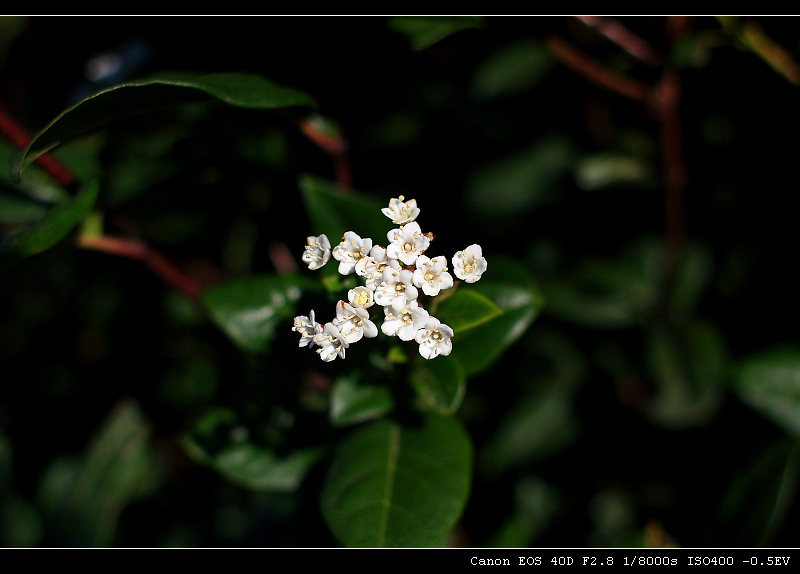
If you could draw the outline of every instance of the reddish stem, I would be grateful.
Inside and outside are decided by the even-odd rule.
[[[578,16],[577,18],[587,25],[593,28],[634,57],[646,64],[652,66],[656,66],[660,64],[661,58],[657,51],[650,46],[646,41],[629,30],[616,19],[597,16]]]
[[[596,85],[641,102],[646,101],[650,88],[645,84],[612,71],[587,56],[557,36],[549,36],[546,41],[549,48],[560,61]]]
[[[12,118],[2,105],[0,105],[0,134],[2,134],[18,149],[23,150],[27,148],[33,138],[28,131]],[[49,154],[45,154],[36,159],[36,163],[61,184],[64,188],[72,188],[76,182],[74,177],[70,170]]]
[[[90,237],[80,236],[77,241],[78,246],[125,257],[143,262],[153,271],[171,285],[192,299],[197,298],[204,289],[204,285],[180,269],[159,252],[143,243],[124,239],[105,236]]]

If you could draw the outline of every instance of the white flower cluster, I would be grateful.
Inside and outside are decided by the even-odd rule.
[[[335,319],[323,325],[317,323],[313,311],[307,316],[295,316],[293,330],[301,335],[299,346],[317,347],[316,351],[325,362],[344,357],[346,348],[365,337],[372,338],[378,336],[378,329],[371,319],[369,309],[376,304],[383,309],[382,333],[418,343],[420,355],[426,359],[451,354],[453,330],[428,313],[418,301],[420,291],[431,298],[454,285],[453,277],[448,271],[446,258],[442,256],[430,258],[424,254],[433,240],[432,233],[424,233],[415,221],[420,211],[414,199],[404,202],[404,196],[392,200],[382,212],[399,227],[388,232],[386,247],[374,245],[371,238],[362,238],[353,231],[346,232],[340,243],[333,248],[325,235],[308,237],[302,260],[313,270],[324,266],[332,256],[339,262],[338,271],[343,275],[355,273],[366,281],[364,285],[348,291],[348,302],[341,300],[337,303]],[[480,246],[474,243],[452,258],[453,272],[457,278],[468,283],[475,283],[488,268]]]

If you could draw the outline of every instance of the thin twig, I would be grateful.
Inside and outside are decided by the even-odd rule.
[[[631,31],[616,19],[598,16],[578,16],[577,18],[585,24],[593,28],[628,53],[640,61],[651,66],[656,66],[660,65],[662,59],[660,54],[643,39]]]
[[[78,246],[85,248],[125,257],[145,263],[151,270],[168,283],[192,299],[197,298],[204,289],[204,285],[180,269],[161,253],[146,244],[136,241],[106,236],[79,236],[77,242]]]
[[[648,95],[649,87],[643,83],[612,71],[587,56],[559,37],[555,36],[549,36],[546,41],[548,47],[560,61],[596,85],[641,102],[646,102]]]

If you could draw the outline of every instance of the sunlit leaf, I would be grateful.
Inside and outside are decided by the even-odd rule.
[[[446,356],[440,356],[430,360],[425,360],[418,356],[411,374],[411,382],[424,406],[443,415],[450,415],[456,412],[461,404],[466,388],[466,379],[463,368],[458,361]]]
[[[250,352],[259,353],[267,349],[279,326],[285,325],[287,329],[287,336],[291,335],[291,320],[295,315],[295,304],[309,284],[304,278],[290,275],[263,275],[226,282],[203,293],[202,300],[214,323],[239,347]]]
[[[258,75],[239,73],[222,73],[203,75],[184,73],[165,73],[153,78],[123,84],[103,90],[84,99],[63,112],[35,136],[15,167],[16,179],[20,178],[26,167],[37,158],[70,139],[120,118],[136,114],[161,110],[193,102],[220,102],[234,106],[253,109],[272,109],[299,106],[315,106],[314,100],[303,92],[278,85]]]
[[[465,505],[470,486],[472,450],[469,438],[457,418],[429,415],[422,426],[410,427],[386,420],[374,422],[350,438],[336,455],[322,494],[322,508],[324,517],[332,531],[346,547],[432,547],[440,545],[459,517]]]

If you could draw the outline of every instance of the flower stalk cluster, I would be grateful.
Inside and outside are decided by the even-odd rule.
[[[394,199],[381,211],[399,227],[388,232],[386,247],[374,244],[371,238],[363,238],[353,231],[347,231],[339,244],[332,248],[329,239],[324,235],[308,237],[302,260],[313,270],[321,268],[333,257],[338,263],[338,272],[343,275],[356,274],[364,279],[364,285],[349,290],[347,300],[337,301],[335,318],[323,325],[316,321],[314,310],[307,316],[295,316],[293,330],[301,335],[299,346],[315,348],[322,360],[328,362],[345,357],[346,348],[364,338],[375,338],[379,331],[371,316],[371,309],[382,309],[381,331],[388,336],[395,336],[404,341],[415,341],[419,346],[419,354],[426,359],[449,355],[452,350],[453,329],[432,316],[420,302],[419,295],[435,297],[442,291],[454,287],[454,281],[444,256],[429,257],[425,254],[433,241],[433,233],[424,233],[416,219],[420,212],[414,199],[407,201],[401,196]],[[452,256],[452,269],[457,279],[470,283],[477,282],[488,267],[480,246],[473,244]]]

